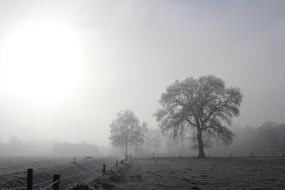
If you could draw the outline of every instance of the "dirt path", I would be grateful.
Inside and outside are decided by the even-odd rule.
[[[270,190],[284,189],[285,183],[285,160],[279,159],[240,158],[226,159],[220,158],[207,160],[167,158],[167,159],[152,160],[150,159],[141,159],[133,160],[132,166],[128,169],[124,175],[124,180],[118,183],[112,189],[117,190],[130,189],[141,190],[178,189],[197,190],[201,189],[206,190],[213,190],[219,189],[223,190],[227,189]]]

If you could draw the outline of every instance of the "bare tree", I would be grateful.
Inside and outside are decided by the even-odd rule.
[[[214,76],[211,75],[207,76],[203,76],[197,79],[192,78],[187,78],[182,81],[176,81],[166,89],[166,91],[161,96],[160,103],[162,107],[154,115],[160,124],[160,127],[163,132],[171,130],[173,137],[181,136],[188,128],[196,128],[196,140],[199,152],[198,155],[199,158],[205,158],[204,148],[205,144],[209,138],[215,138],[216,140],[220,140],[225,144],[229,144],[232,142],[234,134],[228,127],[232,125],[232,117],[239,115],[239,109],[242,99],[242,95],[239,88],[226,88],[224,81]]]
[[[128,146],[131,145],[136,145],[144,142],[143,128],[140,124],[139,120],[132,111],[128,110],[126,110],[118,113],[116,119],[112,121],[111,126],[110,124],[111,132],[110,139],[113,146],[125,147],[125,156],[127,159],[128,153]]]

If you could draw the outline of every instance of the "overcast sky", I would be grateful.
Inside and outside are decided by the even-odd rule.
[[[190,76],[197,77],[208,74],[213,74],[225,80],[226,85],[240,87],[244,97],[242,104],[240,117],[234,120],[234,124],[258,126],[265,121],[285,122],[285,62],[285,1],[253,1],[127,1],[95,1],[91,0],[65,1],[8,1],[0,0],[0,76],[0,134],[0,142],[15,136],[25,139],[76,142],[86,141],[103,145],[109,144],[109,125],[117,112],[123,109],[132,109],[140,120],[148,122],[153,129],[158,126],[152,115],[159,107],[158,101],[165,88],[177,79],[183,79]],[[56,51],[64,51],[59,56]]]

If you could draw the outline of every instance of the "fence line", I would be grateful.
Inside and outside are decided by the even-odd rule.
[[[55,184],[60,182],[60,179],[59,179],[55,181],[42,188],[40,186],[40,190],[45,190],[49,188]]]
[[[29,168],[27,171],[27,184],[25,185],[19,186],[17,187],[5,188],[5,190],[30,190],[34,187],[38,187],[41,190],[46,190],[50,188],[51,187],[53,187],[54,190],[58,190],[58,185],[60,181],[64,181],[69,179],[75,177],[86,175],[88,174],[89,175],[96,172],[100,173],[100,169],[99,168],[99,172],[97,167],[97,169],[81,172],[74,175],[65,176],[65,177],[60,180],[60,176],[58,175],[54,175],[53,182],[50,183],[50,181],[42,181],[38,183],[34,184],[33,183],[33,169]],[[116,163],[111,165],[110,165],[109,169],[117,168],[118,163],[118,159],[116,159]],[[105,166],[104,162],[100,163],[96,163],[95,161],[95,166],[103,165],[103,169],[104,167],[106,170],[106,164]],[[23,173],[26,171],[22,171],[18,172],[12,172],[9,174],[18,173]],[[103,172],[104,169],[101,171],[104,175],[105,172]],[[44,187],[43,186],[42,188],[43,184],[47,184]],[[38,170],[39,168],[35,169]]]
[[[51,183],[49,182],[51,181],[44,181],[39,183],[33,184],[33,187],[39,187],[40,190],[44,190],[50,187],[54,184],[58,182],[60,182],[60,180],[56,180],[56,181]],[[26,185],[22,185],[24,186],[20,186],[11,188],[5,188],[5,190],[13,190],[26,189]],[[42,187],[40,186],[43,184],[47,184],[46,186]],[[46,183],[50,183],[50,184],[48,184]]]
[[[45,181],[34,184],[33,183],[33,187],[37,187],[37,186],[41,187],[41,185],[50,183],[50,180],[47,180]]]

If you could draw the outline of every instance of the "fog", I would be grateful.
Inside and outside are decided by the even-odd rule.
[[[260,126],[265,120],[284,124],[285,103],[284,76],[285,22],[284,1],[174,1],[66,1],[0,1],[0,142],[7,143],[15,136],[22,141],[29,142],[47,143],[49,148],[55,143],[79,143],[84,142],[103,147],[109,147],[110,124],[114,118],[116,113],[123,109],[132,109],[141,121],[147,121],[150,128],[159,128],[153,115],[159,106],[158,101],[162,93],[168,85],[176,80],[191,76],[196,77],[208,74],[212,74],[223,79],[228,86],[238,86],[244,95],[239,117],[234,120],[234,126]],[[59,55],[57,51],[62,51]]]

